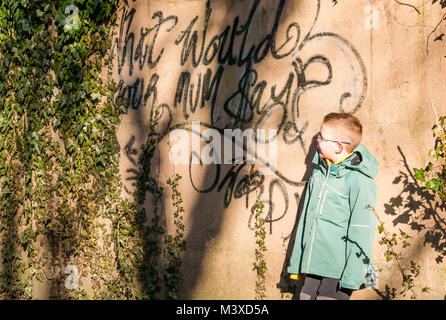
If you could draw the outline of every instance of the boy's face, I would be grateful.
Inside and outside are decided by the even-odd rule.
[[[342,144],[327,140],[338,140],[338,137],[336,135],[336,130],[332,127],[322,123],[320,130],[320,137],[317,141],[317,146],[319,153],[321,157],[329,160],[332,162],[336,162],[338,157],[343,152],[343,148]]]

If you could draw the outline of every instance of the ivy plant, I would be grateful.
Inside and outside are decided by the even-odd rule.
[[[29,299],[33,297],[33,286],[36,282],[46,282],[50,288],[50,297],[62,299],[123,299],[154,298],[160,290],[157,280],[157,259],[147,259],[147,254],[161,251],[153,242],[151,229],[162,234],[155,217],[148,226],[144,224],[143,198],[135,196],[133,201],[121,198],[122,184],[119,173],[120,151],[116,133],[122,114],[126,112],[126,105],[114,99],[116,85],[111,79],[111,41],[119,7],[127,3],[119,0],[5,1],[0,4],[0,257],[0,299]],[[141,177],[147,176],[154,149],[152,141],[148,136],[149,147],[142,150],[146,155],[139,169]],[[74,289],[66,284],[68,266],[75,266],[79,273],[79,287]],[[151,188],[154,193],[161,197],[161,188]],[[105,79],[99,76],[104,68],[109,76]]]

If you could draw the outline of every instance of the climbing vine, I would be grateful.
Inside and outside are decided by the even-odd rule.
[[[422,193],[431,206],[434,213],[445,209],[444,201],[446,197],[446,128],[445,124],[446,116],[441,116],[432,129],[434,140],[434,148],[429,151],[430,160],[425,168],[413,168],[413,178],[424,184],[426,192]],[[379,241],[380,246],[385,246],[386,250],[384,254],[387,262],[392,261],[396,261],[401,275],[401,288],[397,293],[397,288],[391,288],[386,284],[386,295],[388,299],[393,299],[400,295],[405,296],[409,292],[411,300],[417,298],[414,288],[417,286],[416,280],[421,271],[421,266],[411,259],[407,259],[400,250],[404,249],[411,246],[410,240],[412,237],[401,229],[396,233],[389,234],[384,227],[384,224],[374,209],[370,207],[376,215],[380,223],[378,227],[379,234],[384,234]],[[442,219],[433,227],[442,230]],[[430,287],[424,287],[420,289],[422,293],[429,293]],[[399,249],[399,243],[403,245]],[[417,188],[422,187],[416,184]],[[430,194],[425,193],[430,191]]]
[[[141,158],[139,181],[143,181],[135,193],[134,201],[121,198],[122,185],[119,173],[120,149],[116,135],[121,115],[127,111],[126,103],[115,99],[115,85],[111,78],[111,41],[119,7],[122,3],[118,0],[98,1],[93,0],[39,1],[21,0],[17,1],[2,1],[0,8],[0,235],[1,242],[0,299],[29,299],[33,297],[33,288],[36,283],[46,282],[50,288],[47,294],[51,298],[71,299],[86,298],[93,299],[154,298],[160,290],[157,265],[161,251],[159,239],[164,230],[160,227],[159,216],[154,213],[150,222],[146,223],[146,213],[142,206],[147,190],[155,195],[156,201],[161,197],[162,189],[150,175],[150,161],[154,153],[153,139],[149,136]],[[104,70],[108,76],[103,78]]]
[[[173,178],[169,178],[167,183],[171,188],[172,193],[171,198],[175,211],[173,214],[173,223],[175,230],[174,235],[166,234],[164,239],[166,244],[165,255],[168,261],[168,264],[166,268],[165,281],[168,292],[168,298],[177,299],[177,294],[181,280],[181,271],[180,269],[182,261],[181,253],[186,249],[186,243],[184,239],[184,228],[183,219],[184,209],[182,206],[183,201],[181,192],[178,190],[179,182],[183,177],[176,173]]]
[[[441,116],[432,129],[435,147],[428,152],[431,159],[425,168],[414,168],[414,177],[419,181],[425,184],[426,190],[430,191],[437,196],[439,201],[446,201],[446,116]]]
[[[390,235],[384,227],[384,223],[377,214],[375,210],[370,207],[377,217],[379,222],[378,228],[379,234],[382,234],[379,244],[387,249],[384,253],[387,262],[394,260],[396,262],[401,276],[401,287],[398,293],[397,288],[391,288],[386,284],[386,297],[389,299],[395,299],[398,294],[404,297],[410,292],[410,299],[416,299],[417,296],[414,290],[416,283],[416,279],[420,274],[421,270],[421,266],[411,259],[407,259],[401,250],[411,246],[410,240],[412,237],[407,233],[400,229],[398,234],[394,232]],[[429,287],[424,287],[421,291],[425,293],[429,291]],[[402,243],[402,248],[397,244]]]
[[[265,257],[265,253],[267,250],[265,242],[266,234],[265,225],[265,221],[262,217],[264,205],[258,201],[252,207],[251,211],[255,218],[255,238],[257,246],[255,250],[255,261],[253,264],[253,268],[256,272],[257,277],[255,290],[256,296],[256,300],[261,300],[265,298],[266,286],[265,287],[266,275],[267,267]]]
[[[165,233],[165,230],[162,225],[161,217],[158,212],[158,203],[161,199],[163,194],[163,187],[159,186],[157,179],[153,177],[151,164],[155,155],[156,135],[155,127],[157,124],[155,121],[154,126],[151,127],[145,144],[142,148],[142,153],[139,159],[139,165],[140,167],[137,182],[137,187],[134,194],[136,204],[141,208],[138,217],[134,222],[134,226],[139,229],[142,236],[138,251],[140,263],[138,279],[143,286],[141,298],[148,299],[157,298],[161,289],[161,284],[160,275],[161,271],[160,260],[162,253],[162,238]],[[150,222],[146,224],[147,214],[144,205],[148,192],[152,195],[152,200],[153,213],[152,211]]]

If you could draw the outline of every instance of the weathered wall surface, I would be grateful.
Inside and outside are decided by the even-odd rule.
[[[439,11],[421,1],[412,1],[421,13],[392,1],[341,1],[334,7],[330,1],[305,0],[299,1],[185,1],[137,0],[122,8],[114,42],[114,77],[119,84],[117,94],[128,99],[130,106],[120,125],[118,136],[121,147],[121,172],[125,186],[124,196],[129,197],[135,188],[133,178],[140,152],[152,125],[157,133],[156,155],[152,162],[152,177],[165,189],[157,210],[169,230],[173,230],[172,206],[166,181],[176,172],[183,177],[179,188],[183,196],[186,249],[183,256],[181,297],[189,299],[254,299],[256,275],[253,269],[256,245],[252,207],[256,199],[263,203],[266,222],[266,299],[291,298],[290,294],[282,294],[278,286],[283,280],[290,237],[296,222],[296,215],[315,150],[312,141],[325,114],[340,110],[353,113],[362,121],[365,134],[362,142],[379,160],[377,211],[389,232],[404,230],[413,236],[412,246],[403,250],[404,255],[420,264],[421,272],[415,290],[419,298],[442,299],[446,294],[445,235],[445,214],[420,197],[420,189],[409,170],[424,165],[433,142],[430,130],[437,114],[446,114],[445,47],[441,41],[426,40],[441,17]],[[203,136],[210,127],[223,134],[223,129],[275,129],[278,133],[265,146],[277,143],[277,172],[264,170],[273,166],[257,154],[253,165],[244,163],[206,163],[204,157],[212,144]],[[380,269],[379,290],[366,289],[355,293],[353,299],[382,299],[386,294],[386,285],[397,287],[401,276],[396,265],[385,260],[377,234],[374,252],[375,265]],[[172,132],[180,132],[191,139],[185,163],[174,164],[169,153],[180,145],[170,140]],[[198,139],[202,158],[200,162],[191,145],[194,137]],[[149,214],[154,211],[150,194],[146,201]],[[224,155],[215,151],[209,158],[216,160]],[[200,121],[201,127],[193,129],[194,121]],[[419,292],[422,287],[430,287],[428,293]],[[441,34],[441,25],[434,36]]]

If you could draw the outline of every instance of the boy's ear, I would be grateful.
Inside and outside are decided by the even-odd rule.
[[[336,154],[338,154],[342,153],[344,147],[343,146],[341,143],[337,143],[337,147]]]

